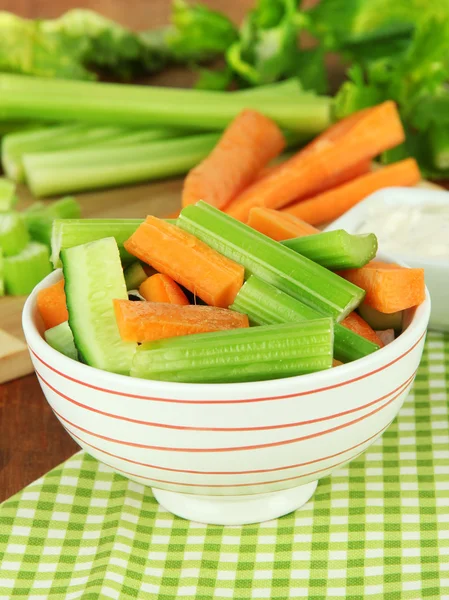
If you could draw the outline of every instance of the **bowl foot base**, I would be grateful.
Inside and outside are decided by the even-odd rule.
[[[162,507],[177,516],[200,523],[218,525],[240,525],[258,523],[274,519],[289,513],[303,506],[313,495],[317,486],[317,480],[310,483],[290,489],[255,495],[227,496],[213,496],[185,494],[152,488],[153,495]]]

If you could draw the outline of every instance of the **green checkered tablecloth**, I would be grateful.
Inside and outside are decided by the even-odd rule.
[[[374,445],[350,464],[321,481],[312,500],[303,509],[279,519],[259,525],[236,527],[206,526],[174,517],[158,506],[149,489],[120,477],[81,451],[73,457],[0,506],[0,600],[12,598],[64,600],[123,599],[131,598],[169,600],[176,598],[206,600],[265,598],[284,600],[288,598],[331,599],[449,599],[449,433],[448,410],[449,369],[449,336],[430,332],[414,388],[394,423]]]

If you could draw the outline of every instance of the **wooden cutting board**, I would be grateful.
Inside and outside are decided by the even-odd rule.
[[[82,207],[82,215],[86,218],[100,217],[107,218],[143,218],[149,214],[163,217],[177,210],[180,205],[181,179],[174,179],[155,183],[77,195],[77,198]],[[21,313],[26,297],[5,297],[0,299],[0,384],[33,372],[32,366],[24,338],[21,325]],[[18,191],[20,200],[19,209],[24,208],[34,200],[27,189],[22,185]],[[442,188],[427,182],[423,182],[420,187]]]

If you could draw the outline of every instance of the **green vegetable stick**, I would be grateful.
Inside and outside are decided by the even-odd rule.
[[[124,274],[126,286],[127,290],[138,290],[140,286],[148,277],[142,265],[139,261],[136,261],[131,264],[124,270]]]
[[[267,325],[279,323],[298,322],[320,318],[320,313],[282,291],[254,276],[250,276],[242,287],[230,309],[247,314],[252,325]],[[359,359],[379,349],[377,345],[362,337],[338,323],[334,324],[334,357],[344,363]]]
[[[4,296],[5,292],[4,277],[4,262],[3,253],[1,247],[0,248],[0,297]]]
[[[327,268],[333,270],[351,268],[359,268],[365,265],[376,256],[378,246],[375,234],[350,234],[343,230],[334,230],[316,235],[300,237],[287,240],[280,242],[285,246]]]
[[[74,360],[78,360],[78,353],[76,349],[72,332],[67,321],[62,323],[45,331],[44,335],[48,344],[57,351]]]
[[[171,338],[143,344],[136,350],[131,371],[131,376],[149,379],[191,383],[224,383],[267,380],[293,376],[327,369],[332,366],[333,323],[331,318],[321,318],[317,320],[289,324],[239,329]]]
[[[79,203],[72,197],[66,197],[47,205],[40,202],[34,203],[23,212],[23,217],[28,230],[32,238],[50,246],[51,244],[52,225],[55,218],[63,219],[70,218],[80,218],[81,210]]]
[[[195,205],[187,206],[182,210],[177,222],[178,226],[194,235],[217,251],[245,267],[247,277],[255,275],[308,305],[324,315],[331,316],[339,322],[363,300],[365,292],[332,272],[278,243],[204,202],[200,201]]]
[[[29,241],[29,237],[22,215],[16,212],[8,212],[4,213],[0,213],[0,246],[2,249],[5,257],[11,256],[20,253],[25,247]]]
[[[0,212],[7,211],[11,210],[17,202],[17,198],[15,194],[15,189],[16,187],[14,182],[4,177],[0,177]]]
[[[35,242],[30,242],[20,253],[13,256],[6,257],[4,260],[4,277],[6,293],[10,295],[28,295],[38,283],[52,271],[51,265],[49,259],[49,250],[46,245]]]

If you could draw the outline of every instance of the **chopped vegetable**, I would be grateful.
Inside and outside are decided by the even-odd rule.
[[[61,252],[70,329],[74,335],[75,344],[81,359],[90,366],[116,373],[129,374],[133,355],[136,347],[134,343],[125,342],[121,339],[114,313],[113,300],[119,299],[128,300],[117,244],[114,238],[111,237],[66,249]]]
[[[139,261],[135,261],[125,268],[124,273],[125,282],[127,290],[138,290],[140,286],[148,277],[148,275]]]
[[[74,360],[78,360],[78,353],[76,349],[72,332],[67,320],[58,325],[46,330],[44,335],[48,344],[57,351]]]
[[[253,274],[303,302],[323,314],[332,316],[338,321],[342,319],[362,301],[364,294],[362,290],[354,286],[348,287],[342,278],[302,256],[287,248],[204,202],[200,201],[195,205],[188,206],[183,209],[178,220],[179,227],[189,232],[222,254],[243,266],[247,277]]]
[[[250,210],[248,220],[248,225],[253,228],[274,240],[279,241],[320,233],[320,230],[292,215],[272,209],[261,207],[255,207]]]
[[[13,208],[17,201],[17,198],[15,194],[15,183],[11,181],[4,177],[0,177],[0,212],[9,211]],[[2,142],[3,145],[3,139]]]
[[[185,206],[203,200],[221,209],[256,178],[258,172],[282,151],[285,145],[285,140],[280,130],[274,122],[253,110],[244,110],[230,124],[210,154],[201,162],[191,170],[184,181],[181,205]]]
[[[174,303],[154,302],[135,302],[128,300],[114,300],[114,306],[117,322],[122,339],[126,341],[132,341],[141,343],[165,338],[217,331],[245,327],[249,327],[247,316],[227,309],[200,305],[179,305]]]
[[[60,281],[50,286],[39,291],[36,301],[38,311],[44,323],[46,329],[53,328],[62,323],[68,320],[68,314],[66,302],[66,298],[64,288],[64,281],[62,278]]]
[[[232,202],[226,212],[237,218],[246,222],[250,209],[254,206],[264,206],[268,208],[280,208],[291,202],[320,192],[324,186],[329,187],[346,172],[376,156],[381,152],[404,141],[404,133],[395,104],[391,102],[385,102],[380,105],[360,112],[334,125],[290,159],[283,163],[272,173],[250,186]]]
[[[385,346],[391,343],[395,338],[395,333],[394,329],[386,329],[388,330],[377,331],[375,332],[376,334],[382,342],[384,346]]]
[[[81,208],[78,202],[72,197],[65,197],[46,206],[41,203],[35,203],[22,213],[26,226],[32,238],[49,246],[51,245],[52,227],[54,219],[67,219],[79,218],[81,214]]]
[[[251,324],[259,326],[280,323],[293,323],[316,319],[321,317],[320,313],[271,285],[254,276],[250,276],[243,286],[230,308],[248,315]],[[344,363],[359,359],[377,350],[378,346],[368,341],[364,338],[335,322],[334,327],[334,356]]]
[[[376,256],[378,245],[376,236],[373,234],[360,234],[358,235],[350,234],[343,230],[333,230],[335,231],[323,232],[318,235],[299,237],[283,241],[282,244],[298,253],[331,270],[362,267]]]
[[[365,304],[383,313],[394,313],[421,304],[425,298],[424,269],[414,268],[405,268],[393,263],[386,263],[379,261],[373,261],[359,269],[346,270],[340,273],[342,277],[362,288],[366,291]]]
[[[172,278],[165,274],[157,273],[147,278],[140,286],[139,289],[140,294],[148,301],[154,302],[167,303],[179,305],[188,305],[189,301],[184,293],[177,283]]]
[[[432,163],[435,168],[444,171],[449,169],[449,135],[448,128],[440,125],[435,125],[430,128],[429,135],[429,143],[432,153]]]
[[[298,323],[239,329],[174,338],[147,343],[139,346],[134,357],[131,375],[148,379],[194,383],[224,383],[266,380],[299,375],[332,368],[333,324],[331,318],[322,318],[317,320]]]
[[[29,242],[20,253],[10,256],[4,257],[4,280],[6,293],[10,295],[28,295],[38,283],[52,271],[49,259],[49,251],[46,245],[36,242]]]
[[[226,308],[232,303],[243,283],[244,271],[242,266],[220,254],[191,234],[176,226],[155,217],[148,216],[145,221],[124,244],[127,251],[154,268],[158,271],[166,274],[211,305]]]
[[[352,312],[341,322],[341,326],[345,327],[370,341],[380,347],[383,347],[383,343],[372,328],[357,313]]]
[[[24,250],[29,241],[29,237],[22,215],[16,212],[7,212],[3,213],[0,213],[0,246],[3,251],[3,255],[7,257],[18,254]]]
[[[294,215],[314,225],[325,223],[336,219],[373,192],[386,187],[399,186],[414,186],[422,179],[416,160],[410,158],[375,171],[357,178],[339,187],[327,191],[314,197],[295,203],[283,209],[286,213]]]
[[[388,314],[379,312],[364,302],[359,305],[357,310],[362,318],[375,330],[382,330],[393,329],[401,333],[403,324],[403,312],[400,311]]]

